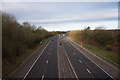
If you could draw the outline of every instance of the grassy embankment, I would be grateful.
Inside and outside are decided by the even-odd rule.
[[[118,64],[119,64],[118,59],[118,54],[112,51],[108,51],[104,49],[96,47],[96,46],[85,44],[83,44],[82,47],[86,48],[86,49],[94,51],[93,53],[95,54],[98,54],[98,57],[100,55],[108,59],[109,60],[110,60]],[[77,44],[82,45],[78,42],[75,43],[79,43]],[[95,52],[96,53],[94,53],[94,52]],[[102,57],[101,56],[101,58],[102,58]],[[103,59],[104,59],[104,58],[103,57]]]
[[[119,60],[118,62],[119,56],[119,55],[118,51],[120,46],[118,41],[118,37],[120,34],[118,31],[113,31],[101,30],[97,29],[95,30],[91,30],[89,28],[79,31],[71,31],[67,33],[69,38],[76,42],[77,43],[81,45],[81,41],[82,42],[82,46],[87,49],[91,50],[95,52],[94,54],[97,54],[106,58],[109,60],[110,60],[115,63],[120,65]]]
[[[27,22],[23,22],[23,24],[19,24],[15,18],[15,17],[11,15],[6,13],[2,13],[2,74],[4,78],[9,78],[12,74],[20,65],[21,64],[26,60],[26,58],[34,53],[37,49],[38,48],[40,47],[40,43],[42,40],[44,44],[50,37],[51,37],[56,33],[50,32],[49,32],[44,29],[40,26],[41,27],[36,27],[35,25],[31,25],[31,24]]]

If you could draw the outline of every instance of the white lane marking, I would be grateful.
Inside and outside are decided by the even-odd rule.
[[[48,61],[48,59],[46,62],[47,65]]]
[[[83,61],[79,60],[80,63],[83,63],[81,62]]]
[[[72,54],[75,55],[75,53]]]
[[[80,80],[79,79],[72,65],[66,52],[65,50],[65,52],[66,56],[71,67],[74,73],[76,78],[78,79],[76,80]]]
[[[87,69],[88,73],[91,73],[89,69]]]
[[[28,71],[25,75],[23,79],[24,80],[27,76],[37,61],[44,51],[48,45],[49,45],[50,41],[49,42],[46,46],[42,51],[41,53],[37,58]]]
[[[44,78],[44,75],[42,75],[42,79],[41,80],[45,79]]]
[[[105,71],[94,62],[90,59],[84,54],[75,46],[72,44],[74,43],[79,46],[80,48],[81,46],[69,39],[69,40],[73,42],[73,43],[69,43],[72,45],[76,48],[77,48],[79,52],[81,52],[84,56],[88,58],[88,60],[89,60],[102,70],[104,72],[113,79],[115,80],[114,77],[113,77],[108,73]],[[82,47],[83,49],[89,52],[91,51],[89,51]]]
[[[62,68],[63,74],[64,74],[62,78],[65,78],[65,70],[66,69]],[[64,64],[63,63],[63,65],[64,65]]]

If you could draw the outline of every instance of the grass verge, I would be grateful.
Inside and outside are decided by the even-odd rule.
[[[119,64],[118,59],[118,54],[110,51],[104,50],[106,49],[101,49],[94,46],[88,45],[83,45],[84,48],[89,49],[95,52],[94,55],[95,53],[99,54],[104,57],[107,58],[107,59],[112,61],[118,64]]]
[[[82,44],[82,47],[86,48],[86,49],[94,51],[92,52],[93,54],[94,54],[98,56],[99,55],[101,55],[98,57],[102,56],[113,62],[116,64],[120,65],[118,59],[119,59],[118,53],[112,52],[112,51],[107,51],[108,50],[102,49],[102,48],[98,48],[99,47],[93,46],[94,45]],[[81,45],[80,42],[77,42],[75,41],[77,44]],[[95,53],[93,53],[93,52],[95,52]],[[105,60],[104,58],[103,59]],[[97,55],[97,54],[99,54]],[[101,57],[102,58],[102,57]]]
[[[23,63],[30,57],[40,48],[41,48],[42,45],[38,44],[37,43],[33,49],[29,49],[25,52],[27,53],[23,53],[25,54],[18,56],[20,57],[15,58],[14,62],[13,63],[5,64],[3,63],[4,66],[2,67],[5,75],[2,77],[7,78],[11,78],[12,76]],[[54,36],[50,37],[46,39],[45,39],[41,42],[43,42],[43,44],[52,38]]]
[[[120,66],[120,63],[119,63],[119,56],[118,53],[116,53],[111,51],[105,50],[106,49],[98,48],[99,47],[93,46],[94,45],[82,44],[82,47],[86,48],[87,49],[92,51],[94,51],[92,52],[94,54],[98,56],[98,55],[101,55],[99,57],[102,56],[101,58],[107,61],[106,59],[110,60],[108,62],[110,62],[112,64],[110,61],[112,61],[113,63],[116,63],[112,65],[118,66],[119,67]],[[76,42],[77,44],[81,45],[80,42],[76,41],[74,39],[72,39],[73,41]],[[106,59],[102,58],[105,57]],[[117,65],[115,65],[115,64],[117,64]],[[71,38],[70,38],[71,39]],[[94,53],[93,52],[94,52]]]

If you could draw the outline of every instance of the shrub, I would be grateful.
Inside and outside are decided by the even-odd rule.
[[[105,30],[105,28],[101,27],[99,27],[94,30],[90,30],[90,27],[87,27],[86,29],[79,31],[78,30],[74,31],[70,31],[66,34],[68,34],[68,38],[69,37],[76,41],[81,41],[87,44],[90,44],[96,46],[100,48],[103,48],[108,50],[112,50],[118,53],[118,51],[116,50],[120,50],[116,48],[119,48],[120,47],[119,40],[120,42],[119,38],[120,32],[119,30]]]
[[[14,58],[18,56],[23,55],[26,51],[28,49],[33,48],[37,43],[38,45],[40,41],[52,35],[51,34],[51,33],[42,28],[42,27],[37,29],[35,25],[31,25],[31,24],[27,22],[23,22],[23,24],[22,25],[18,23],[14,16],[6,13],[2,13],[2,24],[3,22],[2,27],[2,45],[3,59],[8,59],[6,60],[12,61],[13,59]]]

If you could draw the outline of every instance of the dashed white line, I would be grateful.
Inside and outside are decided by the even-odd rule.
[[[93,63],[98,67],[109,76],[113,79],[115,80],[113,76],[112,76],[99,66],[89,58],[87,56],[83,54],[85,57],[86,57]],[[76,49],[78,49],[78,51],[80,51],[82,53],[79,49],[75,46],[73,44],[74,42],[74,44],[78,45],[80,48],[81,46],[69,39],[69,40],[73,42],[72,44],[71,42],[70,44],[74,46]],[[86,50],[88,49],[82,48],[85,50],[89,52],[91,51]]]
[[[75,55],[75,53],[72,54]]]
[[[44,78],[44,75],[42,75],[42,79],[41,80],[45,79]]]
[[[48,61],[48,59],[46,62],[47,65]]]
[[[81,62],[83,61],[79,60],[80,63],[83,63]]]
[[[88,70],[90,69],[87,69],[88,73],[92,73]]]
[[[42,51],[41,53],[37,58],[30,68],[25,75],[23,79],[24,80],[27,76],[37,61],[44,51],[49,44],[50,43],[50,41]]]

